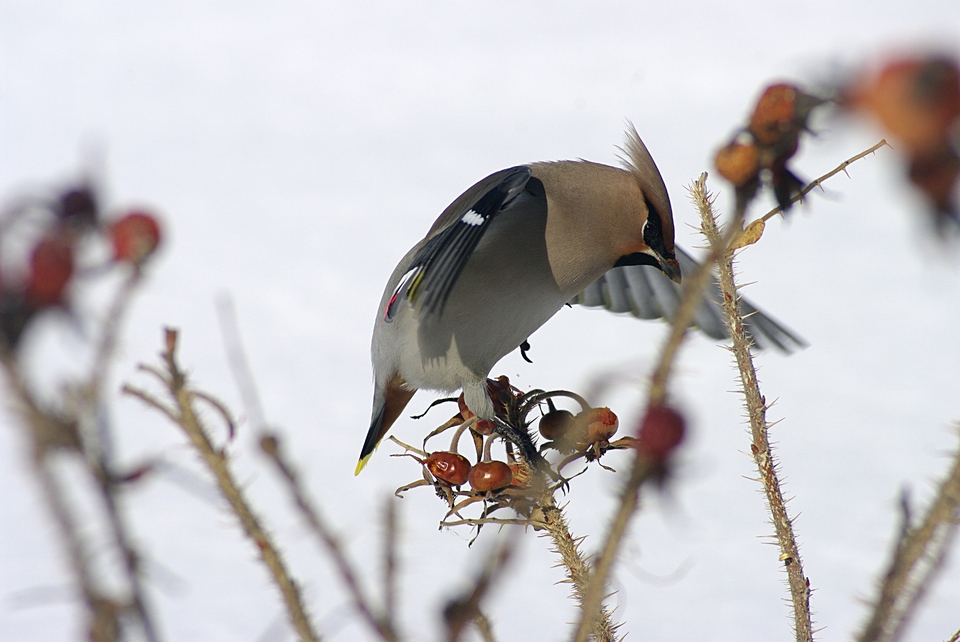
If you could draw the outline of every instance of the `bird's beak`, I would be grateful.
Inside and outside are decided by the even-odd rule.
[[[668,278],[679,285],[682,277],[681,270],[678,261],[675,257],[668,258],[660,258],[660,269]]]

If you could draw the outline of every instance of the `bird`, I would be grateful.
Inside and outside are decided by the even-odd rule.
[[[495,419],[494,407],[487,390],[487,375],[501,358],[524,345],[529,336],[568,303],[604,308],[645,318],[671,318],[679,302],[682,273],[697,268],[696,260],[674,244],[674,221],[667,188],[653,158],[632,124],[628,126],[620,168],[584,160],[534,162],[497,171],[471,186],[442,212],[423,239],[405,254],[386,283],[379,307],[371,344],[374,378],[374,394],[371,420],[356,469],[358,475],[417,390],[462,391],[466,407],[480,419]],[[741,302],[755,336],[784,350],[803,342],[748,302]],[[706,300],[700,305],[694,322],[710,336],[726,337],[718,306]],[[713,301],[721,300],[715,281]]]

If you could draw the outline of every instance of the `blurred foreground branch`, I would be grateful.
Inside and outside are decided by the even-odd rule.
[[[281,453],[278,438],[274,435],[265,435],[261,440],[261,448],[278,470],[285,481],[298,509],[327,551],[334,563],[356,607],[372,629],[386,642],[395,642],[398,638],[392,608],[386,613],[378,616],[361,589],[357,575],[348,561],[339,542],[320,514],[318,510],[308,498],[301,486],[294,470]],[[391,593],[388,582],[387,594]],[[387,539],[391,535],[388,528]]]
[[[874,607],[863,630],[857,638],[859,642],[888,642],[899,639],[910,617],[942,566],[947,553],[955,538],[960,516],[960,448],[954,455],[952,469],[940,485],[923,521],[918,525],[913,525],[907,496],[903,498],[902,530],[894,547],[888,569],[882,581]]]
[[[60,407],[51,407],[41,402],[23,377],[17,355],[0,341],[0,357],[12,399],[20,412],[33,453],[34,470],[59,531],[75,581],[88,612],[87,634],[94,642],[110,642],[124,638],[123,619],[132,615],[149,642],[159,640],[142,585],[140,554],[133,545],[118,496],[123,476],[116,471],[111,456],[113,451],[111,428],[104,414],[102,394],[119,333],[120,323],[140,282],[141,270],[133,269],[116,292],[99,332],[89,373],[82,383],[66,383],[64,404]],[[107,556],[115,554],[120,558],[125,594],[113,594],[105,588],[98,558],[105,557],[90,540],[91,525],[82,521],[81,510],[66,488],[84,489],[86,485],[67,478],[74,473],[68,470],[67,460],[78,462],[96,489],[98,515],[111,540]]]
[[[165,386],[173,401],[173,406],[168,406],[146,391],[125,384],[123,391],[142,400],[146,404],[160,411],[182,428],[214,476],[221,492],[238,518],[245,533],[254,544],[282,595],[292,624],[303,641],[316,641],[320,639],[307,615],[297,583],[291,578],[278,549],[253,512],[229,469],[228,460],[224,450],[216,448],[197,416],[194,406],[195,399],[209,400],[209,396],[198,393],[187,386],[187,379],[176,360],[178,332],[168,328],[165,332],[165,350],[161,353],[164,363],[164,370],[142,365],[141,370],[153,375]],[[219,404],[211,404],[222,414],[225,408]],[[232,421],[225,415],[228,425],[232,426]]]

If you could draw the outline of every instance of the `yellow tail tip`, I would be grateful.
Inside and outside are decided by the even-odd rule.
[[[358,475],[362,471],[369,461],[373,453],[371,453],[360,459],[357,464],[355,471],[355,476]]]

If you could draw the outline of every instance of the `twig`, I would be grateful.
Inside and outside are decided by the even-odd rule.
[[[718,262],[720,287],[723,297],[721,305],[732,341],[732,348],[739,371],[752,432],[751,450],[760,472],[760,476],[771,512],[773,523],[787,572],[793,606],[795,632],[797,641],[812,641],[812,627],[809,603],[810,592],[809,581],[804,574],[791,521],[786,508],[776,471],[777,465],[769,442],[765,400],[760,392],[755,369],[749,349],[751,343],[745,331],[732,269],[733,250],[726,250],[729,242],[721,237],[712,208],[712,198],[707,192],[703,178],[694,186],[693,195],[701,212],[702,230],[712,247],[725,249]]]
[[[75,426],[42,410],[37,403],[21,378],[16,364],[10,355],[5,353],[1,356],[13,397],[21,405],[20,409],[32,443],[34,469],[49,508],[57,525],[76,584],[87,608],[89,638],[95,642],[114,642],[120,636],[120,622],[119,617],[122,607],[115,601],[108,598],[97,582],[91,563],[91,553],[71,510],[63,490],[50,466],[51,462],[47,455],[54,450],[80,453],[82,446]]]
[[[960,641],[960,630],[956,631],[947,642],[956,642]]]
[[[243,347],[233,302],[229,296],[224,295],[217,298],[216,305],[224,346],[231,372],[234,378],[246,411],[255,429],[263,431],[266,427],[265,418],[260,399]]]
[[[833,176],[841,172],[845,172],[847,167],[853,163],[877,151],[881,148],[889,145],[885,139],[882,140],[870,148],[844,161],[838,166],[829,172],[812,181],[790,199],[790,204],[801,202],[806,195],[814,189],[818,187],[822,187],[822,183]],[[782,213],[784,208],[780,206],[776,206],[758,220],[765,222],[777,214]]]
[[[953,458],[953,466],[948,476],[942,483],[921,525],[913,527],[905,504],[904,527],[900,537],[894,548],[888,570],[881,584],[879,594],[863,631],[858,637],[859,642],[892,641],[900,638],[911,615],[942,566],[946,553],[955,537],[960,516],[960,449]],[[954,642],[960,637],[959,630],[950,640]]]
[[[101,335],[86,384],[81,387],[79,392],[80,404],[78,415],[81,426],[86,425],[87,429],[81,430],[84,459],[97,482],[108,518],[110,531],[123,561],[123,567],[130,589],[132,605],[148,642],[156,642],[158,638],[143,587],[139,562],[139,555],[132,544],[126,523],[118,505],[116,477],[113,473],[112,455],[113,451],[112,436],[109,424],[102,417],[102,394],[120,335],[121,323],[130,307],[137,287],[142,281],[142,272],[139,266],[132,266],[130,272],[118,289],[103,321]]]
[[[358,578],[341,547],[339,542],[320,515],[318,510],[311,504],[302,489],[295,472],[281,455],[278,440],[275,436],[270,435],[261,438],[261,448],[277,468],[286,482],[297,506],[315,534],[326,548],[334,562],[343,582],[354,601],[355,606],[370,626],[386,641],[395,642],[398,637],[391,620],[376,615],[360,587]]]
[[[502,573],[512,554],[515,545],[508,539],[506,543],[500,544],[490,555],[484,569],[475,582],[473,588],[460,597],[450,601],[443,610],[443,615],[447,625],[447,642],[457,642],[468,625],[475,624],[487,640],[492,639],[489,623],[479,608],[480,603],[494,582]]]
[[[653,472],[648,463],[638,458],[634,462],[626,482],[622,488],[618,508],[602,546],[601,553],[595,564],[595,573],[590,578],[590,585],[584,596],[581,618],[574,638],[575,642],[585,642],[590,631],[598,608],[605,597],[607,577],[615,559],[624,534],[637,507],[640,486]],[[662,405],[667,399],[667,386],[674,363],[700,300],[703,290],[709,281],[718,253],[712,250],[695,273],[684,278],[681,301],[671,322],[669,334],[662,348],[659,360],[651,378],[648,405],[653,406]],[[728,234],[728,241],[733,238],[739,226],[734,224]],[[705,182],[706,176],[705,172],[700,178],[700,182]]]
[[[132,301],[133,295],[142,279],[142,271],[138,268],[133,268],[118,290],[110,307],[104,319],[101,338],[96,350],[89,380],[85,391],[89,399],[99,399],[103,385],[119,339],[120,325]]]
[[[385,620],[391,630],[396,630],[397,574],[397,542],[398,538],[397,515],[397,504],[390,498],[386,498],[384,502],[383,517],[384,524],[383,545],[383,575]]]
[[[270,572],[283,597],[293,626],[304,641],[316,641],[320,639],[306,613],[298,585],[291,577],[277,547],[261,525],[259,520],[250,507],[229,469],[227,458],[223,451],[214,447],[205,429],[199,420],[193,406],[195,395],[186,385],[186,376],[176,362],[177,330],[166,329],[166,349],[161,355],[165,362],[169,379],[169,391],[176,405],[176,409],[169,409],[147,393],[125,386],[124,391],[139,398],[168,415],[182,428],[214,476],[222,494],[238,518],[245,533],[256,546],[262,559]]]
[[[496,638],[493,634],[491,625],[487,617],[478,609],[473,621],[484,642],[496,642]],[[952,640],[948,642],[956,642]]]

